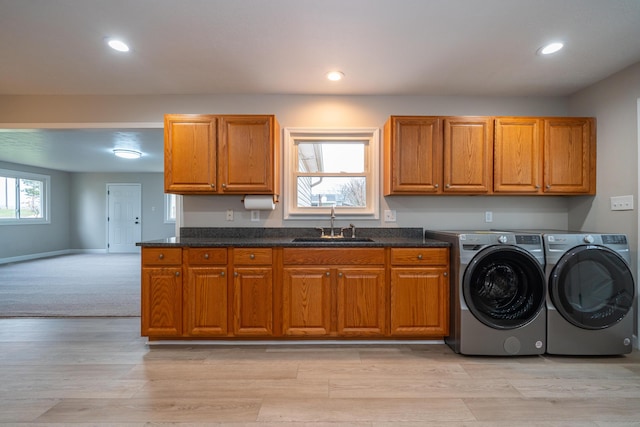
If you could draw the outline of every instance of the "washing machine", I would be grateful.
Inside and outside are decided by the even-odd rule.
[[[470,355],[508,356],[541,354],[545,352],[546,320],[545,299],[544,253],[541,235],[524,233],[483,231],[448,231],[426,230],[425,237],[451,243],[450,334],[444,340],[456,353]]]
[[[547,300],[547,353],[559,355],[617,355],[632,352],[633,320],[633,309],[636,289],[630,266],[629,248],[626,235],[561,231],[547,231],[541,230],[546,254]]]

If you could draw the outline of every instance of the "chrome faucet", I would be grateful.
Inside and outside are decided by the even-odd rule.
[[[335,208],[332,204],[331,208],[330,225],[330,235],[332,238],[335,237],[334,230],[334,222],[336,217],[335,212]]]

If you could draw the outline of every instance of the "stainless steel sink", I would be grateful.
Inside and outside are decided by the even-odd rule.
[[[374,240],[370,238],[362,237],[363,238],[339,237],[301,237],[299,238],[294,238],[291,242],[302,242],[325,243],[342,243],[365,242],[374,242]]]

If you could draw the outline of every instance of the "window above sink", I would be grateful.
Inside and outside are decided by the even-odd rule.
[[[377,219],[379,215],[379,173],[379,128],[329,129],[298,128],[284,128],[285,160],[284,168],[285,186],[288,196],[284,201],[285,219],[324,218],[332,205],[340,218],[364,218]]]

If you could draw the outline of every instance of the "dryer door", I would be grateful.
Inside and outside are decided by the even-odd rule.
[[[511,329],[520,327],[532,321],[544,307],[545,297],[545,277],[539,262],[528,252],[515,246],[492,246],[482,250],[474,257],[465,270],[463,281],[463,292],[466,304],[475,317],[485,324],[496,329]]]
[[[554,268],[549,279],[549,293],[554,306],[565,319],[576,326],[586,329],[603,329],[615,324],[621,320],[631,311],[635,293],[635,286],[631,271],[624,260],[617,253],[606,247],[597,245],[581,245],[570,250],[563,255]]]

